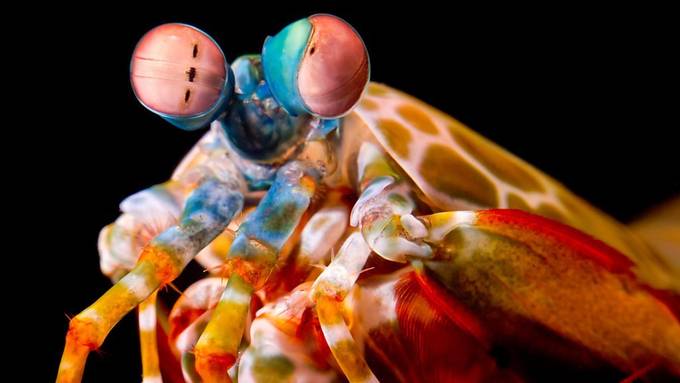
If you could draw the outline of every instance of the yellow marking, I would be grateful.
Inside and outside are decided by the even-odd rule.
[[[160,376],[159,360],[157,344],[156,327],[156,302],[157,292],[153,292],[147,299],[140,303],[138,310],[139,312],[138,317],[140,333],[140,345],[142,361],[143,376],[145,381],[147,380],[152,381],[153,377]]]
[[[248,259],[244,259],[241,255],[232,253],[225,263],[222,271],[224,275],[228,276],[233,274],[237,274],[249,284],[257,289],[262,287],[271,273],[273,265],[276,263],[278,253],[276,249],[265,243],[254,238],[248,238],[248,245],[244,251],[247,252]]]
[[[332,298],[325,296],[319,296],[316,302],[317,312],[321,326],[324,331],[324,336],[329,344],[331,351],[346,377],[351,382],[374,381],[376,380],[366,363],[361,352],[352,338],[348,328],[343,319],[341,311],[339,306],[340,302]]]
[[[360,107],[366,110],[374,111],[379,109],[379,105],[375,102],[367,98],[363,98],[361,102],[360,103]]]
[[[454,198],[462,198],[483,206],[497,206],[497,194],[495,186],[490,180],[457,154],[454,150],[444,145],[436,144],[428,148],[420,165],[419,173],[433,188]]]
[[[394,170],[387,161],[387,159],[381,156],[381,157],[374,160],[370,162],[364,167],[363,171],[362,178],[360,182],[363,187],[373,180],[379,177],[386,176],[392,177],[397,180],[401,178]]]
[[[529,212],[534,211],[530,207],[524,200],[523,198],[513,193],[509,193],[507,196],[507,203],[509,208],[514,209],[518,209],[523,210]]]
[[[377,123],[377,127],[385,138],[389,147],[398,155],[407,159],[409,155],[409,144],[412,139],[412,136],[409,130],[395,120],[387,119],[380,119]]]
[[[420,131],[428,134],[435,135],[439,133],[437,128],[429,116],[421,109],[417,107],[410,104],[405,104],[397,108],[398,114],[414,127]]]
[[[129,286],[122,280],[112,286],[109,290],[90,306],[71,320],[64,351],[58,374],[57,381],[62,382],[80,381],[86,358],[89,351],[98,347],[102,344],[106,336],[116,323],[140,303],[137,288]],[[155,291],[161,282],[156,278],[154,265],[149,261],[140,261],[130,273],[133,280],[142,283],[149,288],[151,292]]]
[[[204,372],[198,371],[205,378],[204,374],[211,374],[217,372],[224,367],[229,368],[233,362],[243,335],[246,319],[250,306],[250,301],[245,302],[243,299],[235,300],[228,299],[229,296],[252,296],[252,287],[245,282],[237,273],[230,277],[222,299],[216,307],[211,319],[198,341],[195,348],[195,354],[197,358],[197,369],[201,368]]]
[[[228,229],[224,231],[211,242],[210,246],[213,253],[223,260],[226,260],[232,243],[235,237],[235,232]]]
[[[324,279],[318,280],[313,291],[314,298],[319,299],[323,298],[335,302],[339,302],[343,300],[347,293],[346,290],[346,286],[344,286],[338,281],[329,280],[325,277]],[[320,308],[322,310],[328,315],[328,319],[333,321],[328,323],[330,324],[344,323],[343,316],[332,317],[330,316],[333,312],[327,305]]]
[[[96,333],[88,334],[95,336],[96,334],[96,339],[90,338],[89,341],[95,343],[97,348],[101,344],[110,330],[120,319],[137,306],[140,302],[140,298],[135,291],[130,290],[122,280],[113,286],[95,302],[90,307],[74,318],[72,322],[81,319],[89,323],[96,329]],[[153,273],[153,265],[146,261],[141,261],[131,272],[145,279],[145,283],[153,291],[158,287],[159,282],[155,277]],[[93,312],[97,314],[96,319],[81,318],[87,312]]]
[[[178,276],[182,269],[181,263],[177,256],[164,249],[157,245],[150,243],[144,247],[139,258],[140,264],[146,262],[154,265],[155,267],[154,273],[159,280],[164,283],[168,283],[175,279]]]
[[[385,87],[375,83],[370,83],[368,87],[367,92],[369,95],[378,96],[383,96],[389,94],[389,89]]]
[[[159,361],[158,357],[156,333],[155,331],[140,331],[140,340],[143,371],[143,376],[154,376],[159,374]]]
[[[316,184],[315,180],[311,176],[305,175],[300,180],[300,186],[304,191],[310,195],[313,195],[316,189]]]
[[[528,166],[507,153],[501,148],[480,136],[459,126],[453,125],[449,125],[449,131],[452,137],[465,151],[476,159],[484,166],[495,175],[504,181],[524,191],[544,191],[544,189],[538,180],[527,170]]]
[[[363,358],[359,349],[353,340],[349,339],[335,343],[330,349],[350,382],[362,382],[370,379],[372,374]]]
[[[568,221],[560,211],[555,207],[549,204],[543,203],[534,211],[538,214],[547,218],[553,219],[564,223],[568,223]]]
[[[268,383],[292,381],[291,376],[295,369],[295,365],[287,358],[283,355],[255,355],[251,371],[252,374],[256,383]]]

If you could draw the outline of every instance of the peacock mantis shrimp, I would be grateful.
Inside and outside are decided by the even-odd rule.
[[[89,352],[99,347],[115,324],[137,306],[144,382],[176,381],[207,382],[339,381],[464,382],[531,380],[532,356],[584,369],[608,366],[630,375],[629,381],[646,374],[671,377],[680,375],[680,269],[678,261],[660,254],[626,228],[577,197],[554,180],[480,136],[447,115],[395,89],[369,81],[369,56],[360,36],[349,24],[333,15],[318,14],[295,22],[265,41],[261,55],[242,55],[229,66],[218,44],[200,30],[184,24],[165,24],[150,30],[138,43],[131,62],[131,86],[142,105],[182,130],[211,127],[177,167],[170,180],[128,197],[121,205],[122,216],[101,231],[99,245],[102,271],[116,283],[94,303],[71,320],[56,381],[80,382]],[[185,290],[168,315],[155,301],[158,289],[171,283],[193,259],[211,273]],[[510,360],[500,364],[495,349],[507,350]]]

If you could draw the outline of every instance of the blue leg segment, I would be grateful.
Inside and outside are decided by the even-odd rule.
[[[309,205],[318,181],[318,176],[315,170],[308,165],[298,162],[293,162],[286,165],[279,170],[273,184],[256,209],[241,226],[232,245],[228,256],[233,270],[239,274],[250,283],[257,287],[263,284],[270,271],[276,263],[279,252],[298,224],[303,214]]]
[[[205,382],[227,382],[227,370],[236,362],[238,350],[245,327],[253,291],[263,286],[276,263],[279,252],[293,232],[310,203],[318,181],[318,174],[312,167],[300,162],[292,162],[279,169],[273,184],[256,209],[240,227],[229,251],[227,265],[229,280],[209,323],[196,344],[194,351],[196,359],[196,369]]]

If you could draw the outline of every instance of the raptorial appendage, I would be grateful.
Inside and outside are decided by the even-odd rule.
[[[121,205],[121,216],[101,231],[99,241],[101,269],[115,284],[96,301],[70,321],[57,382],[80,382],[89,352],[101,346],[114,324],[138,306],[143,381],[230,382],[367,382],[516,382],[546,379],[535,373],[537,365],[549,365],[553,376],[573,381],[604,371],[622,379],[680,377],[680,310],[677,268],[668,268],[622,226],[576,197],[556,182],[428,105],[386,86],[368,83],[370,70],[367,50],[357,32],[346,22],[332,15],[316,15],[294,22],[264,42],[261,55],[242,55],[230,66],[218,44],[201,30],[182,24],[166,24],[148,31],[134,51],[130,70],[133,90],[143,106],[182,130],[211,126],[167,181],[130,196]],[[193,259],[208,272],[184,290],[174,303],[159,289],[171,283]]]

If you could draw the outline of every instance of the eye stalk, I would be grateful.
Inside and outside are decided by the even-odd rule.
[[[184,24],[172,23],[158,26],[145,34],[136,46],[131,60],[130,73],[132,88],[139,101],[147,108],[179,128],[186,130],[193,130],[201,128],[215,119],[217,115],[223,111],[233,90],[233,77],[223,53],[217,43],[208,35],[196,28]]]
[[[324,14],[318,14],[291,24],[276,35],[266,40],[263,49],[263,66],[266,80],[273,95],[288,112],[294,115],[306,113],[326,119],[339,117],[349,112],[359,100],[369,80],[370,65],[367,50],[359,34],[345,21],[335,16]]]

